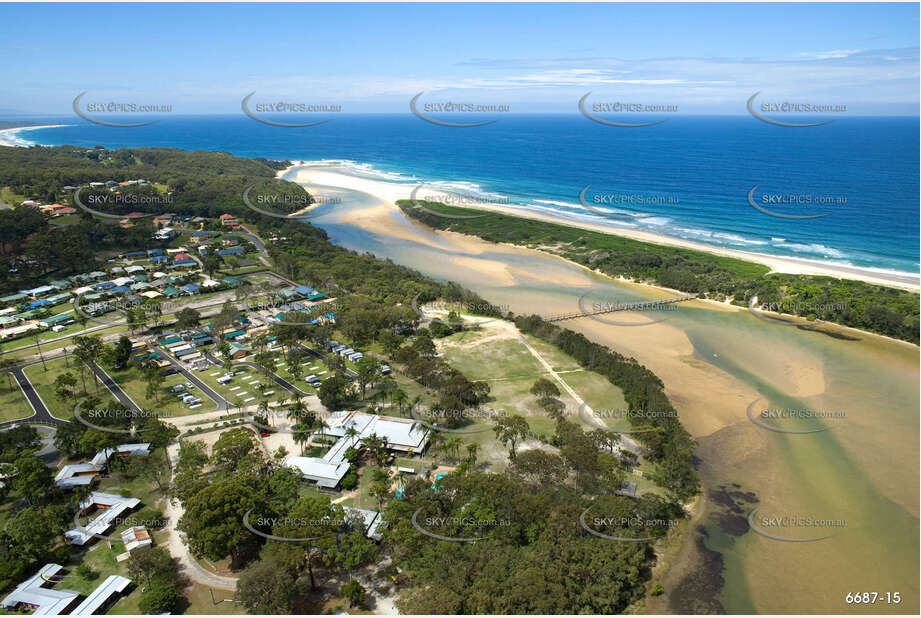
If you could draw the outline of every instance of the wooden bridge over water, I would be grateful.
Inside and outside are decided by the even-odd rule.
[[[585,310],[572,313],[552,315],[544,318],[547,322],[559,322],[574,319],[617,312],[630,311],[638,311],[654,309],[663,305],[668,305],[690,300],[697,299],[698,293],[655,300],[630,303],[625,303],[609,304],[599,309],[592,311]]]

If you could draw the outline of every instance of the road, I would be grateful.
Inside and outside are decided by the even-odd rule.
[[[27,418],[8,421],[0,423],[0,429],[21,424],[38,423],[54,425],[61,425],[67,422],[52,416],[49,410],[28,379],[23,370],[29,366],[41,363],[41,361],[36,361],[18,366],[10,371],[33,410],[33,415]]]
[[[290,392],[298,394],[302,396],[308,396],[310,393],[303,391],[290,382],[273,372],[269,371],[268,375],[278,386],[287,390]],[[260,372],[265,371],[258,364],[248,361],[235,361],[233,365],[243,365],[254,369]],[[205,358],[215,365],[220,366],[224,363],[208,352],[203,351],[202,353]]]
[[[184,376],[204,393],[215,401],[218,405],[217,411],[228,411],[234,407],[231,403],[224,398],[216,391],[186,368],[181,362],[175,359],[170,355],[157,343],[155,339],[150,339],[148,343],[152,349],[159,350],[165,359]]]

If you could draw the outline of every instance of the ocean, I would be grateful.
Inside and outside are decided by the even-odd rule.
[[[63,123],[69,126],[21,132],[17,136],[21,143],[118,147],[167,147],[227,151],[240,156],[309,161],[340,161],[355,174],[452,191],[461,196],[459,204],[489,200],[569,219],[603,222],[729,248],[917,276],[919,271],[919,119],[915,117],[851,117],[817,127],[795,128],[770,125],[748,116],[684,116],[650,127],[615,128],[590,121],[581,115],[510,115],[486,126],[458,128],[433,125],[409,115],[343,115],[317,126],[292,128],[266,125],[245,116],[159,116],[156,124],[130,128],[100,126],[75,117],[40,119],[43,124]]]

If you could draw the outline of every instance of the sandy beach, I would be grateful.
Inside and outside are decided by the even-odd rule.
[[[762,264],[779,273],[820,275],[857,280],[915,291],[921,289],[920,279],[854,267],[841,266],[791,257],[781,257],[714,246],[652,233],[606,225],[555,218],[549,215],[499,204],[463,204],[467,208],[480,209],[616,235],[654,244],[687,248]],[[420,185],[398,183],[359,177],[336,170],[296,164],[277,173],[279,177],[306,185],[316,184],[342,187],[367,193],[390,205],[401,199],[409,199],[414,189]],[[423,193],[419,193],[419,198],[436,199],[449,194],[427,187]],[[395,221],[385,232],[397,235],[403,233]],[[378,217],[377,224],[382,223]]]
[[[54,124],[56,125],[47,125],[20,127],[16,127],[0,130],[0,146],[18,147],[27,146],[15,138],[16,133],[23,131],[61,127],[66,125]]]

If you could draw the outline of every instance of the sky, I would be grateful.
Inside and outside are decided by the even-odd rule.
[[[67,115],[77,94],[87,92],[85,100],[171,105],[174,114],[239,113],[241,98],[256,91],[253,101],[340,105],[343,112],[407,112],[410,98],[424,91],[422,100],[508,105],[512,112],[578,112],[577,101],[591,90],[591,100],[676,105],[684,113],[745,113],[745,101],[758,90],[767,100],[846,105],[851,113],[918,115],[919,103],[919,4],[486,4],[0,4],[0,22],[6,35],[0,43],[0,115]]]

